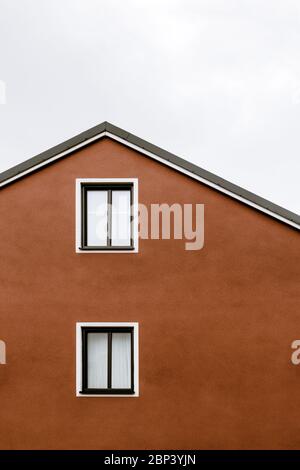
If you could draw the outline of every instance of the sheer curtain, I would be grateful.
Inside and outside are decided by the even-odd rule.
[[[6,364],[6,346],[4,341],[0,340],[0,364]]]
[[[107,380],[108,370],[107,372],[108,354],[108,333],[89,333],[88,336],[88,388],[107,388],[108,385]]]
[[[130,219],[131,207],[131,192],[123,190],[113,190],[112,193],[112,246],[129,246],[131,241],[131,223]]]
[[[131,333],[113,333],[112,336],[112,388],[131,388]]]
[[[87,242],[89,246],[107,246],[107,214],[108,192],[103,190],[100,191],[92,190],[87,192],[87,205],[88,209],[87,230]]]

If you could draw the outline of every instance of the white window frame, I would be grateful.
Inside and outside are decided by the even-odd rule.
[[[76,325],[76,397],[104,397],[108,398],[119,397],[127,397],[127,398],[139,396],[139,326],[138,322],[77,322]],[[86,394],[80,393],[82,389],[82,327],[133,327],[134,362],[134,394],[104,394]]]
[[[138,179],[136,178],[76,178],[76,198],[75,205],[76,203],[75,226],[75,253],[104,253],[108,254],[115,253],[138,253],[139,246],[138,245],[139,240],[138,239]],[[131,183],[133,186],[133,241],[134,249],[128,250],[104,250],[98,249],[92,250],[81,250],[81,231],[82,227],[81,220],[82,215],[81,206],[81,183],[97,183],[101,184],[120,183]]]

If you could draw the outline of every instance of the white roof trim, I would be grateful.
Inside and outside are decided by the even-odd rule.
[[[256,209],[299,230],[300,229],[300,225],[295,222],[259,205],[228,190],[219,185],[218,185],[167,160],[145,149],[107,131],[104,131],[74,146],[69,148],[65,151],[59,153],[53,157],[48,159],[43,162],[36,165],[0,183],[0,187],[5,186],[24,176],[29,174],[45,166],[66,156],[71,153],[84,147],[104,137],[108,137],[149,157],[163,164],[200,182],[243,203]]]

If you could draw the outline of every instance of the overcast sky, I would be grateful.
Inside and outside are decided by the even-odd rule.
[[[300,2],[295,0],[23,0],[0,0],[0,172],[88,128],[106,120],[295,212],[300,213],[299,181],[300,169]]]

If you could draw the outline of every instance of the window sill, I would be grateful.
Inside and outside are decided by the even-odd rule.
[[[110,248],[90,247],[76,247],[76,253],[125,253],[129,254],[134,253],[138,253],[138,248],[136,247],[114,247]]]
[[[106,398],[121,398],[119,397],[128,398],[134,398],[139,397],[139,394],[137,393],[117,393],[113,394],[109,393],[96,393],[92,392],[87,393],[87,392],[80,391],[78,392],[77,392],[76,396],[80,398]]]
[[[135,394],[134,390],[130,389],[109,389],[111,390],[105,389],[99,389],[101,390],[95,389],[89,389],[85,390],[79,391],[80,394],[85,395],[111,395],[109,396],[118,395],[135,395]]]
[[[85,246],[83,247],[82,247],[77,248],[81,251],[121,251],[119,250],[126,251],[131,251],[135,249],[135,247],[133,246],[128,247],[124,246],[103,247],[93,247]]]

